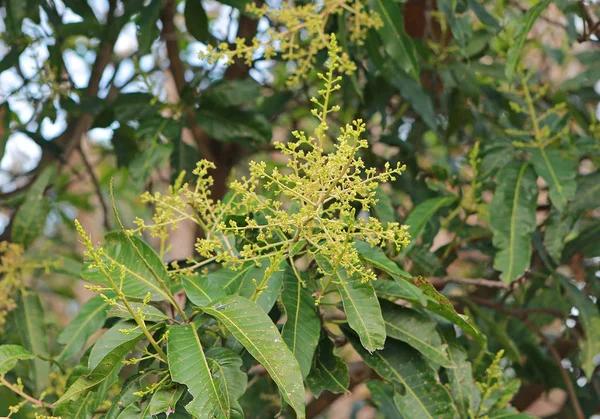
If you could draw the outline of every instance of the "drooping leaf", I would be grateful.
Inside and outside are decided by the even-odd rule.
[[[355,276],[349,277],[346,271],[342,266],[334,270],[330,263],[322,257],[317,256],[317,261],[320,266],[328,276],[332,276],[332,280],[335,281],[337,289],[341,296],[342,302],[349,326],[357,332],[364,347],[370,352],[383,348],[386,337],[385,326],[378,301],[373,286],[370,281],[362,283],[360,279]]]
[[[221,108],[209,107],[199,109],[196,113],[196,120],[211,136],[220,141],[227,142],[236,142],[247,145],[252,141],[257,144],[263,144],[268,143],[271,139],[271,125],[263,115],[233,107]]]
[[[504,167],[498,174],[498,185],[492,203],[490,214],[490,225],[494,233],[493,242],[498,251],[494,261],[494,268],[502,272],[501,278],[504,282],[509,283],[523,273],[529,265],[531,257],[531,235],[536,227],[535,212],[536,208],[538,191],[535,173],[529,164],[513,163]]]
[[[405,342],[417,350],[425,357],[437,364],[446,367],[455,368],[454,364],[449,358],[447,350],[447,346],[442,344],[442,341],[436,329],[437,323],[431,318],[424,314],[418,312],[387,301],[380,301],[387,334],[390,337]]]
[[[56,165],[50,165],[43,170],[33,184],[28,190],[24,201],[17,211],[12,222],[12,241],[22,245],[26,248],[29,247],[36,237],[40,236],[45,225],[46,220],[50,207],[48,199],[44,194],[45,189],[53,182],[56,172]]]
[[[106,265],[111,268],[109,275],[116,284],[121,284],[121,276],[124,271],[122,290],[126,297],[141,299],[149,292],[151,296],[151,301],[159,301],[168,299],[168,295],[161,287],[155,275],[167,284],[169,281],[167,272],[159,257],[150,246],[138,237],[132,236],[128,239],[123,232],[110,232],[105,237],[104,251],[102,257]],[[88,262],[82,272],[82,277],[89,281],[110,286],[110,282],[98,267],[91,268]],[[148,262],[148,267],[144,261]]]
[[[287,267],[283,275],[283,290],[280,297],[281,301],[286,317],[286,321],[282,330],[282,336],[284,341],[288,346],[298,361],[303,377],[306,377],[310,371],[313,358],[319,339],[320,331],[320,323],[319,318],[315,309],[315,304],[310,292],[305,283],[301,282],[302,278],[297,278],[291,268]]]
[[[332,341],[328,337],[324,336],[320,341],[316,351],[313,364],[309,374],[306,378],[306,385],[317,399],[323,391],[326,390],[336,393],[340,393],[347,392],[349,387],[349,374],[348,365],[339,357],[334,352],[334,346]]]
[[[228,401],[231,406],[231,415],[235,418],[237,401],[244,393],[246,389],[248,381],[248,377],[246,373],[241,370],[243,361],[239,354],[229,348],[219,347],[212,347],[206,351],[206,355],[213,379],[219,389],[228,399]]]
[[[48,343],[48,339],[44,322],[45,317],[44,312],[39,296],[31,290],[21,293],[18,303],[18,308],[13,312],[16,325],[18,329],[23,347],[38,357],[49,358]],[[31,361],[32,368],[31,372],[33,381],[35,384],[35,395],[40,394],[47,386],[48,375],[50,374],[50,366],[48,361],[37,358]]]
[[[517,23],[518,31],[511,46],[510,47],[507,54],[506,75],[508,80],[510,81],[517,70],[520,60],[524,44],[529,33],[535,22],[541,14],[551,2],[551,0],[542,0],[528,10],[525,14]]]
[[[265,312],[255,303],[241,296],[227,296],[207,307],[203,307],[203,311],[219,320],[230,332],[266,370],[278,386],[284,399],[295,411],[299,418],[304,418],[304,388],[302,382],[302,376],[299,365],[291,352],[283,341],[281,336],[277,329]]]
[[[413,85],[419,78],[420,70],[415,47],[414,42],[406,33],[404,27],[404,18],[401,6],[396,2],[389,0],[376,0],[373,5],[374,10],[380,15],[384,23],[382,27],[378,29],[379,34],[387,52],[394,60],[399,67],[411,76]]]
[[[431,198],[417,205],[409,214],[404,224],[408,225],[411,241],[406,250],[410,249],[415,245],[417,240],[421,235],[432,218],[440,209],[451,205],[456,201],[456,197],[437,197],[435,198]]]
[[[394,418],[403,419],[403,416],[400,412],[394,400],[394,393],[395,391],[393,386],[385,382],[377,380],[371,380],[366,383],[368,389],[371,394],[371,398],[377,407],[379,412],[383,414],[387,418]]]
[[[57,340],[63,347],[56,359],[59,363],[71,358],[75,355],[80,352],[89,338],[100,329],[106,320],[109,307],[108,303],[99,296],[95,296],[83,305],[78,315],[60,334]]]
[[[194,304],[201,307],[207,305],[216,300],[226,295],[223,288],[223,284],[219,284],[216,280],[211,280],[210,276],[196,276],[190,277],[186,276],[182,276],[181,279],[182,284],[186,293],[187,298]],[[236,271],[229,271],[232,275],[236,273]],[[213,274],[212,278],[214,279],[215,275]]]
[[[435,371],[422,357],[415,349],[402,342],[394,340],[388,340],[384,349],[370,354],[364,350],[352,332],[346,336],[354,348],[369,366],[375,370],[381,377],[390,382],[403,394],[395,393],[394,399],[398,408],[402,415],[408,418],[453,419],[457,413],[448,391],[440,382]]]
[[[544,236],[544,245],[549,254],[556,263],[560,262],[561,257],[566,241],[566,237],[570,232],[574,223],[573,217],[569,214],[561,215],[556,209],[552,210],[547,222],[547,227]]]
[[[445,371],[449,381],[451,394],[457,408],[462,417],[467,418],[470,410],[473,404],[472,399],[474,380],[472,374],[472,369],[471,364],[468,360],[468,355],[463,347],[458,344],[455,335],[455,331],[453,327],[444,327],[441,336],[443,341],[448,347],[448,354],[450,359],[457,367]]]
[[[5,374],[16,366],[19,360],[27,360],[35,358],[35,355],[32,354],[20,345],[5,344],[7,345],[0,345],[0,375]]]
[[[598,332],[600,329],[600,314],[597,308],[590,298],[580,291],[569,279],[558,273],[554,273],[553,276],[566,290],[566,295],[569,300],[578,310],[585,333],[585,339],[581,348],[580,358],[585,376],[590,380],[596,367],[595,363],[595,359],[600,353],[600,335]]]
[[[173,326],[169,328],[170,334],[168,340],[168,352],[169,368],[173,381],[186,385],[193,399],[185,408],[189,413],[200,418],[230,418],[230,403],[226,393],[222,393],[214,379],[196,329],[196,325],[192,321],[189,325]]]
[[[593,209],[600,206],[600,203],[598,199],[600,192],[600,171],[597,171],[589,175],[585,176],[578,179],[577,191],[572,203],[571,207],[573,211],[579,211]]]
[[[184,12],[184,16],[186,28],[191,35],[198,41],[203,42],[207,42],[210,36],[207,15],[203,7],[201,0],[186,0]]]
[[[138,401],[139,397],[134,394],[139,391],[140,391],[146,387],[147,376],[154,373],[152,370],[131,378],[125,382],[119,394],[115,398],[111,406],[106,415],[106,419],[117,419],[122,411],[128,408],[132,404]]]
[[[386,273],[395,279],[394,286],[402,289],[398,291],[403,293],[407,297],[400,297],[412,302],[415,301],[422,305],[426,305],[426,298],[422,291],[407,281],[413,276],[398,267],[396,263],[389,259],[385,254],[382,249],[375,247],[371,247],[368,243],[357,241],[355,246],[362,260],[367,264]],[[390,282],[388,281],[376,281],[373,285],[377,288],[378,283]],[[385,284],[389,286],[391,284]]]
[[[575,179],[577,172],[577,163],[562,156],[560,150],[544,148],[531,150],[531,161],[538,175],[542,177],[548,185],[550,190],[550,199],[552,203],[560,212],[564,212],[568,203],[575,195],[577,185]]]
[[[173,387],[162,387],[153,394],[149,406],[149,413],[153,415],[157,415],[161,413],[168,413],[168,415],[175,411],[176,405],[185,390],[185,386],[177,386]]]

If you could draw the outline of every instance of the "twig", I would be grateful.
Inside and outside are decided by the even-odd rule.
[[[494,302],[474,297],[469,297],[470,300],[478,304],[491,308],[495,310],[512,316],[518,319],[527,327],[539,337],[546,346],[550,354],[558,366],[574,410],[577,419],[585,419],[584,415],[578,400],[571,378],[562,365],[561,356],[553,345],[540,329],[527,319],[527,315],[533,313],[539,313],[556,315],[560,317],[565,315],[557,310],[544,308],[528,309],[516,309],[503,306]]]
[[[94,169],[87,158],[80,144],[79,143],[78,149],[83,161],[90,176],[93,184],[103,212],[103,225],[107,232],[112,230],[109,218],[109,210],[105,200],[103,196],[100,184],[95,174]]]
[[[12,384],[6,380],[3,374],[0,378],[0,383],[16,394],[22,397],[31,403],[41,407],[44,407],[49,409],[53,409],[56,407],[52,404],[48,404],[27,394],[17,387]]]
[[[441,287],[447,283],[455,283],[469,285],[473,285],[492,288],[500,288],[505,289],[509,287],[506,284],[500,281],[481,279],[468,278],[446,277],[429,277],[428,279],[431,284],[437,287]]]

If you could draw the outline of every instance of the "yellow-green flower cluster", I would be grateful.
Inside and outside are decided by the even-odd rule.
[[[330,45],[330,35],[327,31],[328,21],[335,16],[342,16],[342,24],[346,26],[350,40],[359,45],[363,44],[369,29],[384,26],[380,16],[372,10],[367,10],[362,0],[326,0],[322,2],[313,2],[303,5],[291,6],[283,2],[280,8],[271,7],[266,3],[259,6],[252,2],[247,5],[246,11],[260,18],[266,18],[275,25],[262,34],[250,41],[242,38],[237,38],[232,48],[226,42],[214,47],[208,44],[207,51],[201,54],[201,58],[205,58],[211,63],[224,59],[230,64],[236,59],[242,59],[249,66],[259,54],[266,59],[271,59],[279,52],[283,59],[294,63],[294,69],[288,83],[295,84],[307,75],[314,66],[316,54]],[[343,64],[341,70],[345,72],[353,70],[349,58],[345,53],[339,56]]]
[[[146,226],[142,220],[138,220],[139,230],[147,230],[156,235],[165,234],[167,225],[174,229],[182,219],[192,219],[202,227],[205,235],[196,242],[196,251],[205,259],[200,261],[190,260],[190,266],[176,270],[177,274],[190,273],[194,269],[215,261],[231,269],[238,269],[250,262],[259,264],[268,257],[273,268],[284,260],[306,255],[312,259],[320,257],[330,260],[335,268],[344,268],[348,274],[364,281],[375,279],[375,274],[364,266],[354,246],[355,241],[364,241],[373,246],[384,246],[390,242],[398,251],[410,242],[407,227],[395,222],[385,224],[370,216],[370,210],[375,203],[376,188],[382,183],[392,181],[406,169],[401,164],[393,167],[388,163],[381,171],[366,167],[359,150],[369,147],[364,137],[365,124],[359,119],[341,128],[332,152],[328,153],[324,148],[328,136],[327,115],[339,108],[329,103],[331,92],[335,91],[339,78],[337,74],[343,67],[336,39],[332,34],[329,49],[328,73],[320,75],[325,87],[319,91],[320,99],[313,100],[317,107],[314,112],[320,123],[313,136],[301,131],[292,132],[295,140],[287,143],[276,143],[275,147],[288,159],[284,169],[269,169],[267,163],[252,161],[249,166],[249,175],[231,183],[229,196],[221,201],[214,201],[210,196],[211,179],[207,170],[213,167],[210,162],[200,161],[194,173],[199,177],[194,188],[187,185],[172,189],[168,195],[146,194],[143,199],[156,207],[155,224]],[[260,190],[269,191],[269,197],[259,195]],[[256,284],[258,294],[262,285]],[[332,273],[320,272],[325,276]]]

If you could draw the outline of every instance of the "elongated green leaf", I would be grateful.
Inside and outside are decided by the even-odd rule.
[[[56,359],[59,363],[69,359],[81,351],[90,336],[99,330],[106,320],[109,306],[100,296],[95,296],[83,305],[80,312],[74,320],[62,331],[58,337],[58,343],[64,346]]]
[[[106,419],[117,419],[122,411],[139,400],[139,397],[133,394],[145,388],[147,384],[147,376],[152,374],[155,372],[151,370],[139,376],[132,377],[125,383],[120,392],[115,398],[111,406],[106,415]]]
[[[550,190],[550,198],[554,206],[561,212],[565,211],[568,201],[575,196],[577,185],[575,179],[577,172],[577,163],[562,156],[559,149],[553,149],[542,148],[531,150],[531,161],[538,175],[542,177],[548,185]]]
[[[258,362],[262,364],[278,386],[284,399],[295,411],[299,418],[305,418],[304,388],[302,381],[302,376],[298,362],[283,341],[281,336],[277,329],[265,312],[255,303],[243,297],[237,296],[227,296],[213,304],[203,308],[205,312],[222,322],[232,334],[248,351]]]
[[[536,419],[536,416],[530,414],[524,413],[520,413],[515,409],[511,407],[501,409],[490,413],[488,416],[491,419]]]
[[[26,248],[32,243],[34,239],[40,235],[45,224],[50,207],[49,201],[44,194],[45,189],[51,184],[55,177],[56,171],[56,165],[51,165],[44,169],[27,192],[24,202],[19,208],[14,217],[12,223],[12,241],[22,245]]]
[[[200,0],[187,0],[185,4],[184,14],[185,24],[188,31],[197,41],[204,42],[208,41],[210,34],[209,35],[208,18]]]
[[[375,370],[380,376],[394,385],[403,394],[395,393],[394,399],[398,408],[402,415],[408,418],[451,419],[457,414],[448,391],[440,382],[435,371],[422,357],[418,352],[406,344],[395,340],[388,340],[384,349],[370,354],[363,349],[354,335],[350,333],[346,335],[354,348],[371,368]]]
[[[347,392],[349,387],[349,372],[347,364],[339,357],[334,354],[334,346],[332,341],[328,337],[323,336],[318,345],[313,365],[309,374],[306,378],[306,383],[313,395],[318,398],[324,390],[328,390],[334,393],[340,393]]]
[[[228,142],[237,142],[249,145],[251,139],[255,144],[264,144],[270,142],[272,133],[271,125],[264,116],[258,113],[242,110],[236,107],[232,107],[218,108],[215,107],[211,108],[202,108],[196,112],[196,120],[208,133],[219,141]]]
[[[579,211],[597,208],[600,204],[598,197],[600,194],[600,171],[597,171],[589,175],[578,178],[578,183],[577,192],[572,202],[571,208],[575,211]]]
[[[424,314],[418,312],[387,301],[380,301],[387,334],[390,337],[405,342],[420,352],[425,357],[431,361],[439,365],[450,368],[455,368],[454,364],[449,358],[447,351],[447,346],[442,344],[442,341],[436,329],[437,323],[431,318]]]
[[[16,366],[19,360],[26,360],[35,358],[35,355],[32,354],[20,345],[14,345],[9,344],[5,345],[0,345],[0,376],[6,373]]]
[[[141,55],[145,55],[151,52],[151,47],[153,42],[160,34],[156,24],[160,14],[162,2],[159,0],[152,0],[144,7],[143,7],[137,20],[137,24],[138,28],[137,35],[139,51]]]
[[[473,403],[472,398],[474,380],[472,374],[472,368],[471,364],[468,360],[468,356],[465,350],[460,346],[456,340],[454,328],[450,326],[443,328],[441,336],[443,341],[448,347],[448,354],[450,359],[457,367],[445,370],[450,386],[450,391],[461,417],[469,418],[469,411],[472,407]]]
[[[573,217],[569,214],[562,216],[555,208],[551,213],[548,220],[546,230],[544,234],[544,245],[549,254],[555,262],[560,263],[562,252],[566,242],[566,237],[570,232],[574,223]]]
[[[194,304],[198,306],[204,306],[226,295],[222,285],[211,279],[207,276],[203,277],[196,275],[192,277],[184,276],[181,277],[181,282],[186,293],[187,298]]]
[[[212,347],[206,351],[206,355],[210,369],[213,375],[213,379],[219,389],[227,398],[231,408],[231,414],[234,418],[236,414],[235,411],[237,408],[237,401],[244,393],[247,387],[248,377],[241,369],[243,361],[239,354],[229,348],[219,347]]]
[[[591,378],[596,367],[594,360],[600,353],[600,335],[598,332],[600,329],[600,314],[597,308],[590,298],[581,292],[569,279],[558,273],[554,273],[553,277],[560,282],[566,291],[566,295],[570,302],[578,309],[582,324],[585,331],[585,340],[581,349],[580,357],[583,371],[585,372],[586,377]]]
[[[230,417],[230,404],[226,393],[221,392],[214,380],[194,323],[182,326],[173,326],[169,328],[168,350],[169,368],[173,381],[186,385],[193,399],[186,407],[187,411],[200,418]]]
[[[136,343],[143,337],[143,333],[141,329],[137,327],[136,323],[132,321],[121,321],[112,326],[107,332],[102,335],[94,345],[90,353],[88,360],[88,370],[94,370],[106,356],[116,348],[127,344],[131,342]],[[149,327],[150,331],[157,326]]]
[[[548,5],[550,4],[551,0],[542,0],[526,12],[517,24],[518,32],[507,54],[506,75],[509,81],[511,80],[518,67],[521,56],[522,50],[528,35],[535,22]]]
[[[104,251],[102,257],[107,266],[111,268],[110,275],[113,281],[118,285],[122,282],[122,290],[127,297],[141,299],[149,292],[151,296],[151,301],[159,301],[168,299],[168,296],[161,287],[154,274],[167,284],[169,280],[167,272],[161,260],[151,247],[138,237],[131,235],[132,244],[123,232],[112,232],[105,236],[106,242],[103,247]],[[82,272],[82,276],[85,280],[110,286],[109,281],[97,267],[91,267],[87,262]],[[145,265],[144,258],[148,264],[150,269]],[[123,272],[125,277],[121,278]],[[139,256],[138,251],[143,256]]]
[[[90,373],[84,373],[70,386],[56,403],[56,405],[64,404],[73,401],[77,401],[85,397],[88,392],[93,390],[102,385],[106,382],[110,382],[110,377],[117,373],[120,369],[124,357],[131,352],[141,337],[140,335],[137,339],[125,341],[120,345],[115,347],[109,352],[103,358]]]
[[[246,274],[253,269],[257,269],[255,265],[251,263],[236,271],[224,268],[218,270],[218,271],[208,274],[207,278],[208,280],[208,287],[212,289],[213,284],[222,288],[227,295],[238,294]]]
[[[394,400],[394,393],[395,391],[393,386],[385,382],[377,380],[371,380],[366,383],[368,389],[371,394],[371,398],[377,407],[379,412],[383,414],[387,418],[397,418],[401,419],[404,417],[400,412]]]
[[[14,311],[16,325],[17,325],[23,346],[33,354],[39,356],[49,358],[48,344],[48,340],[44,323],[44,311],[39,296],[28,289],[26,293],[22,293],[19,300],[17,310]],[[31,361],[32,367],[32,377],[35,384],[36,395],[41,393],[46,388],[50,367],[49,362],[39,359],[35,359]]]
[[[387,52],[395,61],[397,65],[409,74],[413,79],[418,81],[420,72],[415,46],[413,41],[406,33],[404,29],[404,19],[402,10],[399,4],[390,0],[375,0],[373,7],[376,12],[380,15],[384,23],[382,27],[378,29],[379,34]]]
[[[288,346],[298,361],[303,377],[307,376],[310,370],[314,354],[319,340],[320,332],[320,323],[319,318],[315,309],[315,304],[310,291],[306,287],[306,282],[302,283],[306,278],[297,278],[291,267],[287,267],[283,276],[283,290],[281,294],[281,301],[286,317],[286,321],[282,330],[282,336],[284,341]]]
[[[363,242],[356,242],[355,246],[361,258],[366,264],[383,271],[395,279],[395,282],[385,281],[378,281],[374,282],[375,289],[380,283],[384,283],[383,287],[392,286],[391,283],[396,288],[401,288],[397,291],[401,293],[406,297],[399,297],[411,302],[415,301],[422,305],[427,305],[426,297],[421,290],[407,281],[413,276],[398,267],[395,262],[391,261],[380,248],[372,247],[368,244]]]
[[[185,386],[178,386],[174,387],[162,387],[153,394],[150,402],[149,409],[150,414],[155,415],[162,413],[167,413],[168,416],[175,411],[175,407],[185,390]]]
[[[236,106],[255,103],[258,98],[261,97],[260,91],[261,85],[252,79],[242,79],[238,80],[224,80],[214,83],[206,89],[202,91],[201,100],[203,104],[214,104],[220,106]]]
[[[493,244],[498,250],[494,262],[494,268],[502,272],[501,278],[504,282],[509,283],[523,273],[529,266],[531,255],[531,235],[536,227],[535,212],[536,208],[538,191],[535,172],[528,164],[513,163],[504,167],[498,174],[498,184],[490,212],[490,225],[494,233]]]
[[[409,226],[409,231],[411,238],[411,242],[406,250],[412,248],[425,229],[425,228],[432,218],[440,209],[451,205],[456,201],[456,197],[438,197],[434,198],[431,198],[417,205],[411,212],[404,223]]]
[[[385,328],[380,306],[375,294],[373,286],[370,282],[362,283],[357,277],[348,277],[347,273],[344,268],[338,267],[334,272],[332,267],[328,261],[321,257],[317,256],[317,262],[327,275],[332,275],[342,299],[344,310],[350,327],[357,332],[364,347],[370,352],[383,348],[386,337]]]

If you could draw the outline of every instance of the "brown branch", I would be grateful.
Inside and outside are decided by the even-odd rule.
[[[500,288],[504,289],[508,288],[507,284],[500,281],[491,280],[483,279],[465,278],[449,277],[429,277],[428,280],[434,287],[438,288],[443,288],[444,285],[448,283],[455,283],[467,285],[473,285],[492,288]]]
[[[82,158],[82,160],[89,174],[97,196],[100,204],[102,208],[103,216],[103,224],[106,231],[110,231],[112,230],[109,218],[110,213],[107,205],[102,193],[101,187],[99,182],[95,174],[93,166],[91,165],[80,144],[78,146],[78,150]]]
[[[562,365],[561,356],[555,347],[537,326],[527,319],[528,314],[539,313],[556,315],[560,317],[564,317],[563,313],[557,310],[544,308],[534,309],[516,309],[508,307],[486,300],[473,297],[468,298],[474,302],[481,305],[486,306],[495,310],[512,316],[518,319],[541,339],[547,348],[552,357],[557,364],[564,382],[577,419],[585,419],[584,415],[578,400],[571,378],[566,370]]]

